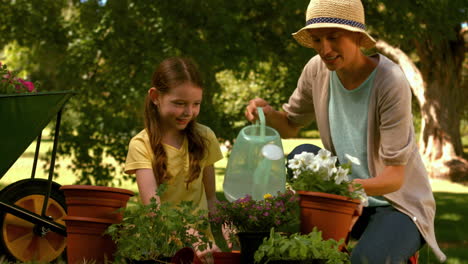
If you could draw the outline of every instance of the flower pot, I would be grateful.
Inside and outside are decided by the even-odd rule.
[[[121,208],[125,208],[128,200],[134,193],[129,190],[118,188],[101,186],[81,185],[64,185],[59,189],[64,192],[68,214],[64,219],[66,223],[67,237],[67,256],[69,264],[82,263],[84,259],[89,260],[93,260],[97,263],[102,263],[113,260],[113,255],[116,249],[116,245],[112,240],[110,236],[103,234],[111,224],[119,223],[122,219],[122,214],[116,211]]]
[[[178,264],[192,264],[192,263],[196,264],[200,264],[202,263],[198,258],[195,252],[192,248],[186,247],[177,251],[175,255],[171,258],[171,263]]]
[[[116,211],[121,208],[125,208],[130,197],[134,195],[132,191],[124,189],[111,187],[84,185],[65,185],[60,188],[64,193],[66,201],[68,216],[88,217],[93,218],[115,220],[119,222],[122,220],[122,214]]]
[[[338,241],[341,239],[345,240],[350,230],[352,218],[360,203],[359,199],[351,199],[343,196],[325,193],[301,191],[296,191],[300,196],[300,229],[301,233],[306,234],[310,233],[315,226],[322,232],[323,239],[334,239]]]
[[[116,245],[115,244],[109,235],[104,235],[104,233],[110,225],[116,222],[116,220],[100,219],[87,217],[67,216],[64,218],[67,230],[67,259],[69,264],[74,264],[93,261],[97,264],[104,263],[113,260],[113,255],[116,249]]]
[[[214,264],[241,264],[241,256],[240,252],[236,251],[232,251],[234,252],[214,252],[213,255],[214,260]]]
[[[269,237],[270,233],[271,232],[238,232],[237,235],[238,236],[241,249],[241,263],[244,264],[253,264],[254,262],[254,255],[257,250],[262,243],[263,243],[263,239]]]

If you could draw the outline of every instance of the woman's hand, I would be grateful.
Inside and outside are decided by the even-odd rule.
[[[265,115],[266,117],[272,110],[273,112],[273,108],[269,105],[267,101],[261,98],[257,98],[250,100],[245,112],[246,119],[250,122],[255,122],[258,118],[257,106],[258,107],[262,107]]]
[[[354,179],[353,183],[361,184],[364,190],[368,196],[380,196],[397,191],[400,189],[404,182],[404,177],[405,165],[400,165],[398,166],[385,166],[383,170],[375,177],[370,178],[366,179]]]
[[[258,118],[257,108],[262,107],[264,115],[265,115],[266,125],[271,127],[277,130],[282,138],[289,138],[297,136],[298,133],[302,125],[295,124],[289,121],[288,117],[286,112],[282,111],[278,111],[274,109],[269,105],[267,101],[261,98],[256,98],[249,101],[249,103],[246,108],[245,115],[247,120],[251,122],[255,122]]]

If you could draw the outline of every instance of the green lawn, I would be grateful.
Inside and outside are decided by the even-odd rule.
[[[446,263],[453,264],[468,263],[468,220],[468,187],[461,185],[439,180],[435,180],[431,182],[436,200],[437,206],[437,212],[435,222],[437,239],[442,249],[448,256],[448,260]],[[9,184],[18,180],[30,177],[34,150],[35,145],[33,143],[28,149],[17,161],[7,173],[0,181],[0,189]],[[216,172],[217,195],[219,199],[224,199],[222,186],[227,159],[223,159],[215,164]],[[62,185],[73,184],[75,180],[72,173],[66,168],[69,163],[69,161],[60,161],[59,177],[55,181]],[[320,140],[316,139],[290,139],[288,140],[283,140],[283,147],[286,154],[290,152],[296,145],[303,143],[311,143],[321,146]],[[420,259],[419,263],[437,263],[432,253],[425,247],[420,252]],[[43,164],[39,164],[36,177],[43,178],[47,178],[47,174],[41,169]],[[131,189],[136,192],[137,188],[135,184],[130,182],[126,182],[121,188]],[[41,156],[51,146],[51,142],[43,142],[42,147]],[[137,201],[137,195],[131,201],[132,203]],[[225,244],[220,243],[221,248],[225,248]]]

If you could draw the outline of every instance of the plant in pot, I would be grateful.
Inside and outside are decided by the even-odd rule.
[[[300,200],[300,230],[304,235],[312,231],[313,227],[317,227],[323,234],[324,239],[332,238],[338,241],[341,239],[346,239],[352,224],[352,218],[359,216],[359,204],[367,205],[367,197],[361,185],[352,183],[348,176],[351,173],[352,163],[359,164],[359,160],[349,155],[345,155],[349,161],[345,164],[337,165],[337,157],[332,155],[328,150],[322,149],[316,155],[308,152],[303,152],[294,156],[294,158],[288,161],[288,167],[293,171],[293,177],[287,181],[295,191],[299,194]]]
[[[231,242],[237,242],[236,237],[240,243],[242,263],[253,263],[253,254],[265,237],[268,237],[271,228],[275,228],[288,231],[298,225],[299,215],[298,197],[293,191],[289,190],[283,192],[278,192],[276,196],[269,194],[264,195],[264,199],[260,200],[254,200],[249,194],[232,202],[224,201],[218,202],[214,213],[210,215],[210,222],[216,225],[225,225],[231,231]]]
[[[158,204],[153,197],[149,205],[144,205],[140,203],[122,210],[123,212],[123,219],[121,223],[110,225],[106,232],[115,241],[117,248],[115,256],[116,263],[124,263],[130,261],[133,263],[192,263],[193,259],[199,261],[192,249],[202,251],[212,246],[209,239],[202,230],[208,230],[209,223],[204,216],[205,212],[200,211],[194,212],[192,202],[188,201],[184,201],[176,205],[165,202]],[[161,195],[167,189],[165,184],[158,186],[157,195]],[[177,261],[173,260],[178,257]]]
[[[0,62],[0,94],[23,93],[36,92],[36,89],[39,85],[39,83],[34,83],[23,79],[18,77],[18,72],[8,70],[7,65]]]
[[[277,232],[272,228],[270,236],[261,244],[255,254],[255,263],[268,264],[279,264],[277,263],[286,264],[335,264],[350,263],[349,254],[340,251],[339,246],[344,241],[337,241],[333,239],[324,240],[322,237],[322,232],[315,227],[310,233],[306,234],[295,233],[288,236],[281,233]]]

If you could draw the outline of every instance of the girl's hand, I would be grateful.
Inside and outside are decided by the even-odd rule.
[[[192,246],[196,253],[199,260],[203,263],[208,264],[213,264],[214,262],[212,254],[214,252],[219,252],[221,251],[218,246],[214,243],[213,242],[212,246],[204,250],[200,251],[199,248],[199,243],[201,242],[197,242],[192,245]],[[187,234],[188,233],[197,237],[199,236],[199,232],[195,229],[191,228],[187,230]]]
[[[235,231],[231,230],[231,229],[228,225],[224,224],[221,227],[221,229],[223,237],[224,238],[229,249],[232,249],[233,245],[233,243],[231,241],[231,234]]]
[[[205,264],[214,264],[213,252],[222,252],[216,244],[213,244],[211,248],[207,248],[206,250],[202,251],[196,251],[197,256],[200,261]]]

